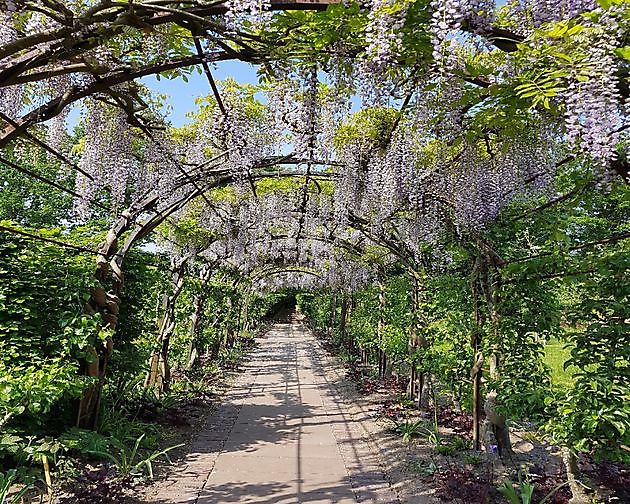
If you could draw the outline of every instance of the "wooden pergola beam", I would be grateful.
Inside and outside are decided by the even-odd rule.
[[[236,37],[234,41],[243,47],[239,51],[226,44],[221,44],[221,37],[227,36],[225,28],[212,17],[227,12],[226,2],[191,7],[177,8],[169,5],[182,5],[177,2],[144,3],[138,2],[133,4],[133,15],[127,11],[127,6],[114,3],[106,9],[102,8],[94,17],[78,17],[74,20],[86,24],[86,35],[68,40],[76,35],[66,26],[23,38],[0,49],[0,58],[7,56],[6,61],[0,65],[0,87],[31,82],[55,75],[62,75],[78,72],[91,73],[96,77],[95,82],[82,86],[74,86],[61,95],[8,123],[0,132],[0,148],[4,147],[12,140],[26,132],[29,127],[58,115],[63,108],[80,99],[101,92],[105,92],[112,86],[128,82],[140,77],[189,66],[202,64],[212,86],[213,82],[207,62],[233,58],[254,63],[258,56]],[[102,37],[113,36],[125,26],[140,28],[162,25],[173,22],[188,28],[195,24],[203,31],[216,31],[218,44],[224,48],[224,52],[201,54],[199,41],[195,39],[198,53],[135,69],[124,65],[110,70],[104,75],[99,75],[104,71],[80,61],[70,65],[59,65],[51,69],[51,74],[47,74],[45,68],[52,61],[76,61],[86,51],[98,46]],[[271,0],[271,10],[325,10],[328,6],[341,3],[341,0]],[[522,38],[502,29],[488,28],[483,33],[475,32],[503,51],[514,51]],[[214,85],[213,90],[221,106],[221,100]],[[106,29],[99,25],[108,21],[111,25]],[[30,48],[28,52],[18,55],[19,50]],[[11,52],[17,57],[11,61]],[[29,44],[46,44],[33,47]],[[461,28],[467,30],[465,22]]]

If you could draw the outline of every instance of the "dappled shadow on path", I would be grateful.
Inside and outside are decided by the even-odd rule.
[[[313,490],[299,493],[291,492],[291,485],[286,483],[276,483],[260,484],[242,483],[221,485],[202,491],[197,504],[229,503],[233,502],[244,503],[276,504],[285,503],[322,503],[349,502],[355,502],[353,497],[347,493],[350,485],[349,481],[345,481],[338,485],[319,487]]]
[[[270,504],[297,503],[332,503],[349,504],[359,502],[397,502],[382,499],[383,474],[376,470],[372,453],[361,440],[362,432],[342,408],[331,383],[327,382],[313,341],[299,325],[282,324],[276,327],[256,352],[252,362],[247,367],[250,372],[230,394],[228,400],[216,410],[191,446],[189,454],[156,496],[147,502],[158,504],[263,503]]]

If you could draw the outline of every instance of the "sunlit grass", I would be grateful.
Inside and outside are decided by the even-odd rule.
[[[566,343],[553,339],[545,345],[545,351],[544,362],[548,365],[551,370],[551,380],[554,385],[565,386],[570,386],[573,382],[573,374],[570,367],[565,370],[564,368],[564,364],[570,356],[571,348],[565,348]]]

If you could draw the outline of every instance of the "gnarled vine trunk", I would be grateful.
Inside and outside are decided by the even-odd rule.
[[[481,450],[482,441],[481,438],[481,421],[482,403],[481,388],[484,358],[481,348],[482,329],[485,322],[485,318],[480,307],[479,291],[480,289],[479,280],[484,263],[479,255],[475,262],[472,284],[472,293],[475,323],[470,341],[474,357],[474,361],[471,370],[470,375],[472,386],[472,408],[473,424],[472,428],[473,450]]]
[[[234,339],[234,330],[229,321],[232,318],[233,310],[233,301],[231,296],[228,296],[226,302],[227,307],[226,314],[226,319],[228,322],[225,324],[223,340],[219,346],[217,354],[223,349],[232,347]]]
[[[472,428],[473,448],[475,450],[481,450],[481,439],[480,434],[482,405],[481,394],[482,364],[483,366],[484,358],[482,352],[477,350],[479,346],[478,343],[473,343],[473,347],[475,350],[475,361],[471,370],[472,394],[472,408],[473,424]]]
[[[425,298],[426,294],[421,274],[416,271],[410,271],[412,282],[411,302],[412,306],[412,322],[408,346],[408,350],[410,358],[410,372],[408,390],[409,398],[417,401],[417,405],[419,409],[427,408],[428,394],[425,389],[427,380],[424,373],[418,371],[418,366],[415,360],[415,355],[418,349],[424,348],[428,348],[428,342],[424,334],[425,326],[427,322],[424,312],[426,302]]]
[[[486,418],[483,427],[486,449],[495,444],[499,455],[502,458],[512,451],[509,430],[504,417],[497,412],[497,390],[488,390],[484,403],[484,410]],[[485,294],[492,335],[496,345],[500,337],[500,316],[497,310],[498,298],[498,259],[495,254],[488,251],[483,258],[484,264],[480,281]],[[500,361],[500,355],[495,347],[489,357],[489,374],[492,379],[496,379],[499,373]]]
[[[101,315],[102,323],[100,331],[106,331],[106,337],[103,343],[99,335],[95,335],[96,343],[85,351],[93,357],[83,362],[83,374],[94,378],[96,382],[83,391],[78,407],[76,426],[85,429],[95,429],[97,424],[100,402],[107,366],[113,350],[113,335],[116,329],[120,307],[120,298],[124,282],[123,265],[126,254],[135,243],[150,233],[174,212],[201,193],[204,189],[198,189],[187,194],[174,202],[168,207],[142,223],[136,222],[141,215],[154,209],[159,201],[156,191],[151,191],[135,201],[124,211],[107,233],[106,238],[99,248],[96,264],[95,277],[99,284],[93,291],[85,307],[86,313]],[[215,180],[210,186],[225,184],[229,177],[223,177]],[[132,229],[121,248],[117,247],[123,235]],[[105,290],[109,282],[111,288]]]
[[[379,349],[378,352],[378,373],[379,379],[385,378],[387,373],[387,353],[383,350],[384,336],[384,330],[385,322],[384,313],[386,305],[385,288],[383,283],[379,281],[379,317],[377,329],[377,337]]]
[[[336,323],[337,298],[337,291],[334,291],[333,294],[331,301],[331,315],[330,319],[328,332],[331,334],[333,333]]]
[[[202,266],[199,274],[200,284],[200,288],[193,301],[193,312],[191,316],[190,337],[190,342],[188,350],[188,357],[187,368],[191,370],[194,366],[199,355],[199,343],[201,328],[201,323],[203,318],[207,293],[206,287],[210,278],[213,269],[207,264]]]
[[[568,448],[562,448],[562,458],[567,474],[567,482],[572,495],[570,500],[570,504],[587,504],[592,501],[587,494],[583,485],[579,481],[580,470],[579,470],[576,458],[572,451]]]
[[[340,314],[340,333],[341,341],[348,351],[352,351],[351,344],[348,340],[347,335],[347,324],[349,315],[350,305],[351,302],[347,294],[344,293],[342,299]]]
[[[145,382],[145,387],[154,387],[162,391],[168,391],[170,384],[170,367],[168,357],[170,346],[170,342],[176,325],[175,316],[175,312],[177,300],[183,289],[185,280],[185,269],[188,261],[192,255],[185,255],[177,259],[173,258],[171,261],[171,285],[172,289],[170,294],[164,296],[163,305],[163,313],[158,325],[158,333],[154,349],[149,360],[149,370]]]
[[[134,225],[138,216],[154,207],[157,202],[157,194],[152,193],[133,204],[121,214],[121,216],[110,229],[98,250],[99,254],[96,261],[95,279],[100,283],[93,291],[85,307],[86,314],[100,314],[102,323],[100,331],[104,331],[105,337],[102,341],[100,335],[95,335],[95,344],[85,351],[92,357],[83,363],[83,374],[92,378],[96,381],[83,391],[78,407],[76,425],[81,428],[88,429],[96,428],[102,390],[107,366],[113,350],[113,341],[112,337],[117,325],[120,308],[120,297],[124,281],[124,277],[122,268],[126,247],[119,251],[118,244],[121,237],[126,232]],[[105,290],[109,282],[111,288]]]
[[[249,304],[250,295],[249,290],[243,299],[242,308],[240,312],[241,315],[239,327],[240,327],[239,332],[243,332],[249,329]]]

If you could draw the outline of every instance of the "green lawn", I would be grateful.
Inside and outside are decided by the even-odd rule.
[[[564,348],[565,343],[557,340],[550,340],[545,346],[545,353],[544,362],[551,368],[551,380],[554,385],[564,385],[568,386],[572,384],[573,380],[571,371],[571,367],[564,371],[563,365],[570,356],[570,348]]]

